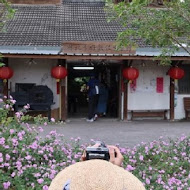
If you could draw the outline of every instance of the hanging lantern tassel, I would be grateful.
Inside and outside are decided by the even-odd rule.
[[[130,84],[134,81],[131,80],[129,80],[129,84]]]
[[[7,79],[3,79],[3,82],[6,83],[7,83]]]
[[[57,92],[57,94],[60,94],[60,79],[56,79]]]

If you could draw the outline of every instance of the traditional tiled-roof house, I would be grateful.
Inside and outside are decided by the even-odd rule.
[[[190,68],[188,64],[190,58],[188,54],[181,50],[171,59],[180,63],[185,69],[186,73],[185,77],[174,86],[173,80],[167,74],[169,67],[159,66],[152,58],[160,54],[160,50],[145,46],[139,42],[139,47],[134,50],[128,49],[117,51],[113,49],[113,43],[116,40],[117,32],[124,30],[116,21],[107,22],[106,15],[104,9],[104,2],[100,0],[65,0],[61,1],[57,0],[32,0],[12,0],[13,7],[16,11],[14,18],[7,22],[4,28],[6,29],[0,33],[0,52],[3,56],[5,61],[14,71],[14,75],[8,82],[8,93],[13,94],[18,91],[29,91],[32,86],[46,86],[52,91],[54,104],[51,107],[53,117],[59,114],[59,119],[66,120],[69,111],[72,118],[75,111],[86,117],[86,106],[87,108],[86,94],[81,92],[81,87],[91,73],[91,70],[76,70],[75,67],[78,66],[82,69],[86,68],[93,69],[98,73],[99,78],[105,80],[109,87],[108,116],[115,117],[121,119],[131,119],[131,116],[142,117],[146,116],[163,117],[171,120],[184,118],[183,96],[190,96]],[[60,90],[59,90],[55,79],[51,77],[51,71],[52,67],[60,64],[67,68],[68,72],[68,76],[62,81]],[[139,78],[131,83],[125,83],[122,76],[122,69],[130,65],[136,67],[140,72]]]

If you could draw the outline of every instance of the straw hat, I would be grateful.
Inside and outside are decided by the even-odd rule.
[[[57,175],[53,180],[49,188],[49,190],[145,190],[144,186],[143,185],[134,175],[120,167],[113,164],[107,161],[101,160],[97,160],[93,159],[95,160],[90,160],[82,162],[79,162],[66,168],[57,174]]]

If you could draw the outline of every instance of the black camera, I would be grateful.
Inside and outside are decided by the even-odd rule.
[[[97,142],[101,145],[98,147],[87,147],[86,150],[86,160],[96,159],[100,159],[109,161],[110,157],[109,153],[109,149],[106,147],[104,143],[100,142]]]

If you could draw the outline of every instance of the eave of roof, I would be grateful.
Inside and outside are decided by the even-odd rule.
[[[22,54],[20,55],[24,54],[39,55],[59,55],[60,51],[61,51],[61,47],[55,46],[0,46],[0,53],[3,54]]]
[[[18,54],[23,55],[21,54],[34,55],[63,55],[76,56],[80,55],[85,56],[146,56],[155,57],[160,55],[161,53],[161,49],[157,48],[137,48],[135,54],[116,54],[118,53],[112,54],[103,54],[105,53],[97,54],[85,54],[87,53],[81,54],[64,54],[62,51],[62,47],[56,46],[0,46],[0,53],[3,54]],[[177,56],[178,57],[190,57],[190,55],[185,51],[181,48],[180,50],[173,54],[173,57]]]

